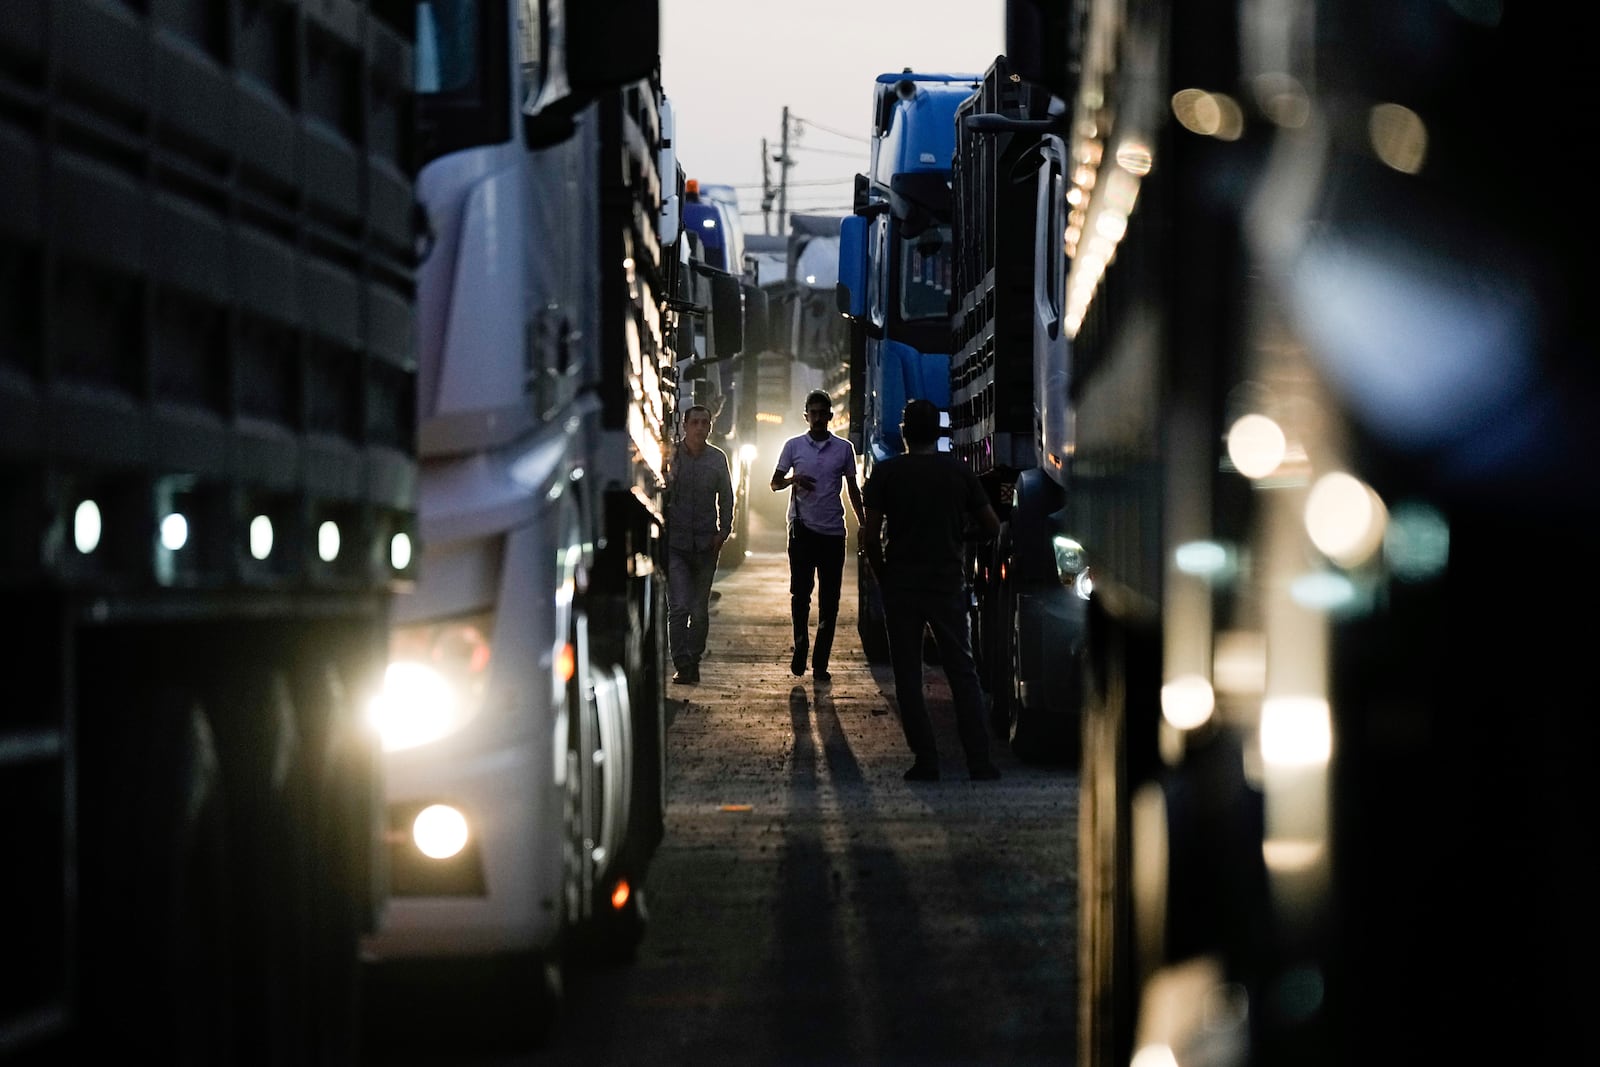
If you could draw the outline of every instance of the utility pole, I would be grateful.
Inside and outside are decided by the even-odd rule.
[[[769,149],[767,139],[763,138],[761,144],[762,170],[762,183],[763,187],[761,208],[763,215],[764,234],[771,235],[771,213],[775,192],[771,182]]]
[[[776,160],[780,166],[780,175],[778,195],[778,225],[780,235],[787,233],[787,221],[786,204],[788,171],[791,164],[789,153],[790,122],[788,106],[784,106],[782,113],[782,137],[780,155]]]

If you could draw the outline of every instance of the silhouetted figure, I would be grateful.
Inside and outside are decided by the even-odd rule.
[[[936,781],[940,775],[936,740],[923,695],[922,650],[925,629],[932,632],[954,700],[958,728],[972,780],[992,780],[1000,777],[989,756],[984,698],[971,648],[964,581],[964,542],[969,523],[976,523],[989,538],[999,534],[1000,522],[976,475],[956,457],[937,450],[940,411],[930,401],[915,399],[905,405],[900,429],[908,452],[877,463],[864,488],[865,512],[861,544],[882,590],[887,634],[903,730],[916,760],[904,777],[913,781]]]

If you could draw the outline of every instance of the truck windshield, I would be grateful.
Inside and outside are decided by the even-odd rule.
[[[900,315],[905,322],[948,317],[952,283],[951,230],[949,226],[936,226],[928,229],[914,238],[901,238]]]
[[[477,79],[478,7],[476,0],[425,0],[416,5],[416,90],[423,94],[454,93],[474,85]]]
[[[417,147],[419,165],[455,152],[507,142],[515,135],[511,98],[513,69],[502,60],[514,47],[522,76],[518,90],[532,95],[540,89],[543,65],[540,51],[549,29],[543,15],[544,0],[518,0],[514,14],[505,2],[488,3],[483,0],[418,0],[415,6],[414,76],[417,95]]]

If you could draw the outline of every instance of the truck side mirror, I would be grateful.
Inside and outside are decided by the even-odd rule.
[[[676,156],[674,108],[670,99],[663,97],[660,103],[661,145],[658,156],[658,173],[662,189],[662,205],[657,229],[659,242],[665,247],[677,246],[682,229],[680,192],[683,182]]]
[[[768,350],[770,346],[770,330],[769,303],[767,293],[758,286],[746,283],[741,286],[744,302],[744,352],[756,353]]]
[[[540,95],[537,105],[522,107],[523,136],[529,148],[543,148],[566,141],[575,133],[575,116],[587,104],[606,93],[652,77],[656,73],[659,48],[659,0],[616,0],[603,4],[565,0],[560,4],[546,2],[549,24],[538,29],[549,34],[550,70],[565,73],[566,89]],[[628,33],[615,33],[616,25],[628,25]]]
[[[659,53],[659,0],[612,0],[606,3],[569,0],[564,4],[568,82],[576,93],[598,94],[649,78],[654,74]]]
[[[838,281],[836,289],[838,308],[841,314],[854,320],[865,318],[866,309],[867,247],[867,219],[857,214],[841,219],[840,233]]]
[[[714,356],[718,358],[731,357],[743,350],[745,342],[744,335],[744,312],[739,278],[731,274],[717,273],[710,278],[712,294],[712,323]]]

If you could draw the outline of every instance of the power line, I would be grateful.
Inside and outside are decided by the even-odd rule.
[[[862,153],[842,150],[834,150],[814,148],[804,145],[796,144],[790,146],[793,151],[802,151],[822,155],[840,156],[855,159],[863,159]]]
[[[833,205],[825,204],[811,205],[796,205],[789,213],[812,214],[834,214],[847,215],[851,213],[854,208],[849,204],[837,204]],[[742,209],[740,213],[741,217],[763,215],[766,214],[759,209]]]
[[[847,185],[853,182],[853,176],[845,176],[843,177],[823,179],[792,180],[788,182],[790,188],[805,186]],[[770,183],[764,182],[752,182],[748,183],[733,183],[732,187],[737,190],[748,189],[766,189]]]
[[[847,133],[813,121],[795,116],[791,116],[793,120],[804,125],[812,127],[837,136],[863,143],[870,143],[870,138],[857,134]]]

